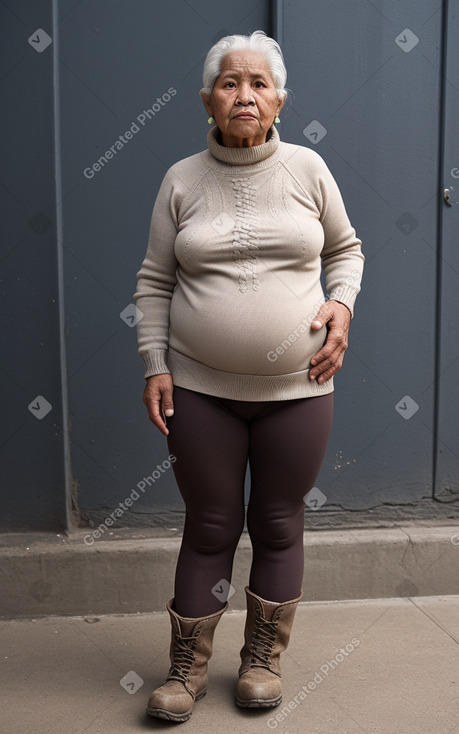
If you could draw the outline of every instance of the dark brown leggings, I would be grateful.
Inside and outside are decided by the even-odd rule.
[[[330,432],[333,412],[333,392],[323,396],[283,401],[251,402],[218,398],[175,386],[174,391],[174,416],[167,419],[169,452],[177,458],[173,466],[178,486],[186,507],[185,525],[175,576],[175,609],[179,615],[189,617],[203,616],[220,610],[225,602],[223,595],[231,579],[234,554],[244,526],[245,515],[244,484],[247,462],[250,466],[251,484],[247,513],[247,527],[253,550],[249,587],[256,594],[267,600],[282,602],[298,597],[302,586],[304,559],[303,541],[305,496],[313,486],[323,461]]]

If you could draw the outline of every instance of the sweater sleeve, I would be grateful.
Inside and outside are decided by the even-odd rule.
[[[177,263],[174,251],[174,244],[178,229],[177,211],[178,207],[177,196],[174,192],[173,175],[170,168],[164,178],[158,193],[152,214],[146,255],[137,276],[137,289],[133,297],[142,316],[137,324],[138,351],[143,359],[145,367],[145,378],[159,373],[170,373],[166,358],[169,341],[169,319],[171,298],[177,281],[176,277]]]
[[[324,161],[320,158],[321,164],[318,176],[320,219],[323,227],[325,238],[323,249],[321,254],[325,277],[326,290],[329,300],[336,300],[346,305],[353,316],[355,299],[360,290],[364,259],[361,249],[361,242],[350,222],[337,184],[330,171]]]

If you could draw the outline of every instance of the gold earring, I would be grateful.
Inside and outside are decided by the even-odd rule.
[[[279,122],[280,124],[280,119],[277,115],[274,120],[274,123],[278,124]]]
[[[213,123],[214,121],[214,119],[211,115],[208,119],[208,121],[207,121],[209,125]]]

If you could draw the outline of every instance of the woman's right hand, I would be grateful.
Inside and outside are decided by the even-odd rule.
[[[149,418],[165,437],[169,434],[164,416],[167,418],[173,415],[174,411],[173,400],[173,382],[171,374],[167,373],[162,373],[147,378],[147,383],[144,390],[142,399],[148,410]]]

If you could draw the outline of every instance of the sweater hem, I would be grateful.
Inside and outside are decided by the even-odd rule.
[[[315,381],[309,380],[309,369],[297,372],[278,375],[254,375],[239,373],[231,373],[215,369],[170,350],[168,354],[168,361],[174,384],[179,387],[222,398],[255,402],[279,400],[289,400],[324,395],[334,391],[333,378],[320,385]]]

